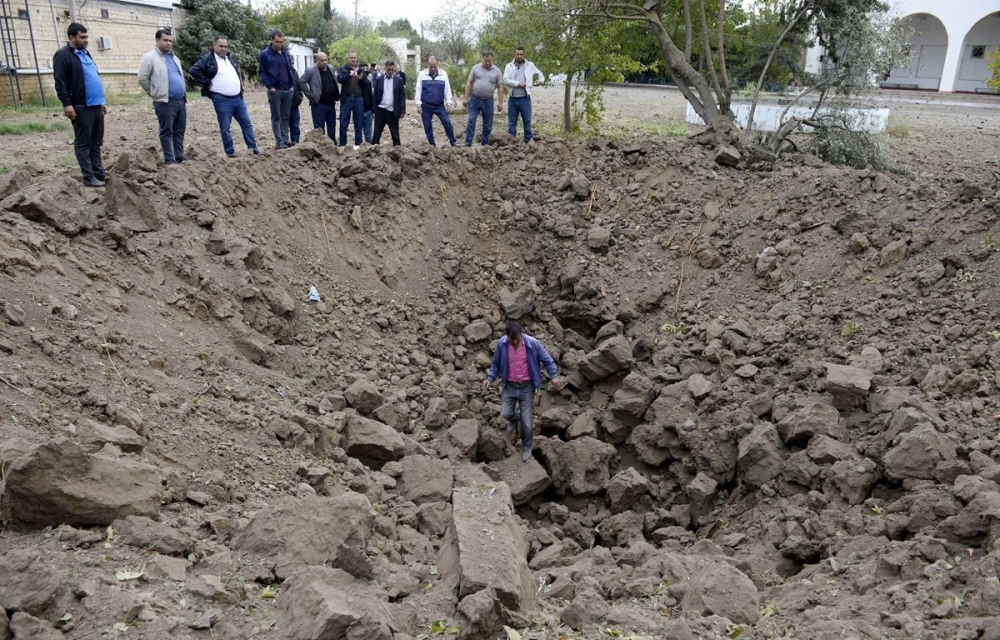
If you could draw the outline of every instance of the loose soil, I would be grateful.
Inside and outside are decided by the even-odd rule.
[[[996,182],[997,104],[980,96],[915,103],[913,94],[882,94],[894,111],[892,145],[900,170],[886,173],[830,166],[806,154],[789,154],[771,167],[721,167],[709,148],[655,134],[684,115],[679,95],[667,90],[614,87],[605,92],[610,138],[571,140],[557,137],[561,91],[544,88],[535,99],[538,141],[526,146],[505,137],[502,115],[489,148],[430,149],[412,117],[403,127],[404,148],[337,149],[315,131],[291,150],[225,159],[207,100],[190,103],[188,163],[163,168],[149,104],[116,107],[109,112],[106,158],[113,177],[103,191],[80,187],[67,131],[5,137],[0,164],[14,168],[0,179],[0,487],[0,638],[421,638],[609,638],[1000,638],[1000,380],[1000,197]],[[526,464],[497,416],[499,394],[479,387],[507,320],[517,319],[552,351],[568,387],[539,394],[534,457]],[[248,95],[260,145],[270,147],[265,97]]]

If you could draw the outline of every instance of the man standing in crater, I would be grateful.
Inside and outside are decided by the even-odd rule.
[[[501,400],[501,415],[507,422],[506,431],[512,434],[519,414],[521,423],[522,461],[527,462],[532,456],[534,395],[541,391],[542,382],[541,367],[544,366],[554,388],[558,390],[565,386],[558,374],[556,364],[538,339],[524,333],[521,325],[514,321],[507,325],[505,334],[498,342],[487,377],[482,383],[482,387],[487,390],[499,376],[502,385]]]

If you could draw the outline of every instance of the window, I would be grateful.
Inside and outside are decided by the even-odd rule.
[[[29,19],[29,15],[27,9],[19,9],[18,12],[18,19],[25,20]]]
[[[984,59],[986,46],[984,45],[978,45],[972,47],[972,51],[971,56],[972,59]]]
[[[108,9],[102,7],[101,12],[101,18],[104,19],[108,19],[110,18],[109,11]]]

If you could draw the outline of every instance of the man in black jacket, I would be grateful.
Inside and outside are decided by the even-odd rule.
[[[394,147],[400,145],[399,126],[399,121],[405,114],[406,99],[403,79],[395,74],[395,62],[389,59],[384,66],[384,74],[379,74],[374,84],[373,108],[374,126],[374,133],[372,139],[372,144],[379,145],[383,129],[388,125]]]
[[[240,127],[246,145],[255,155],[260,154],[254,135],[254,131],[243,96],[243,89],[238,67],[229,54],[228,38],[222,35],[214,37],[213,50],[202,56],[189,71],[193,79],[202,86],[201,94],[211,99],[217,115],[222,141],[226,155],[235,159],[236,155],[230,130],[231,122],[235,118]]]
[[[372,94],[370,81],[366,70],[358,65],[357,51],[350,51],[347,57],[347,63],[338,70],[337,79],[341,86],[341,105],[339,138],[340,146],[346,146],[348,125],[353,118],[354,125],[354,147],[358,148],[362,144],[364,127],[363,124],[364,112],[371,109],[371,102]]]
[[[81,170],[84,184],[91,187],[103,187],[107,178],[101,156],[101,148],[103,144],[106,108],[104,92],[97,67],[87,49],[89,37],[86,27],[78,23],[71,23],[67,30],[69,44],[55,53],[53,60],[53,70],[56,93],[63,106],[64,115],[72,121],[75,137],[74,144],[76,158]]]

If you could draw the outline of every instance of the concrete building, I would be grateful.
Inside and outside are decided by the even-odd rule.
[[[286,37],[286,47],[291,58],[293,65],[300,76],[310,67],[315,64],[316,55],[319,51],[319,47],[314,38],[306,39]]]
[[[100,70],[106,93],[134,93],[140,91],[137,82],[137,70],[141,56],[154,47],[155,33],[159,28],[173,28],[173,8],[170,0],[19,0],[2,0],[0,6],[0,60],[16,71],[16,75],[0,75],[0,105],[33,102],[43,95],[56,104],[52,72],[52,58],[55,52],[67,42],[66,30],[70,23],[79,22],[87,27],[90,38],[89,50]]]
[[[906,68],[894,69],[882,87],[928,90],[946,92],[988,92],[985,81],[989,75],[986,58],[990,52],[1000,47],[1000,0],[896,0],[894,7],[914,32],[908,44],[911,52],[910,64]]]

